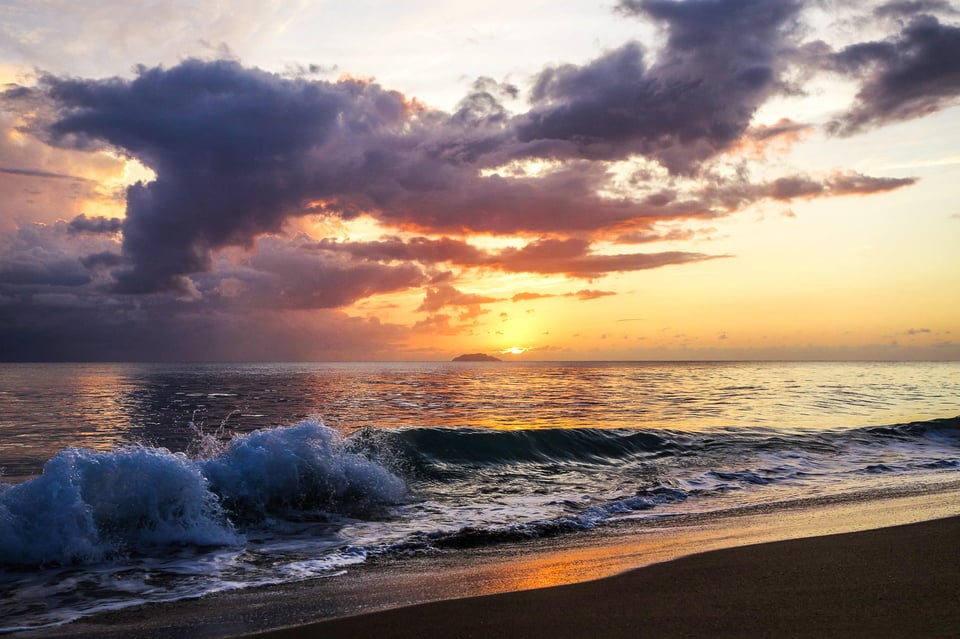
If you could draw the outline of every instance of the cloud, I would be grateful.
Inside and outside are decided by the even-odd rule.
[[[785,176],[768,181],[755,183],[745,179],[721,180],[703,187],[701,198],[716,207],[724,207],[731,211],[738,210],[750,204],[764,200],[787,202],[796,199],[806,199],[855,195],[868,195],[890,191],[909,186],[917,183],[917,178],[893,178],[869,176],[854,172],[835,172],[824,176],[812,176],[805,174],[797,174]]]
[[[6,167],[0,167],[0,173],[4,173],[10,175],[51,179],[60,179],[84,181],[85,178],[59,173],[52,172],[35,169],[25,169]]]
[[[515,302],[528,301],[536,299],[555,297],[555,295],[550,294],[546,294],[527,292],[521,292],[516,294],[511,297],[511,301]]]
[[[148,60],[159,63],[175,63],[186,55],[223,54],[226,42],[255,47],[266,38],[275,35],[305,7],[304,3],[279,0],[232,0],[228,3],[198,3],[187,0],[167,0],[163,2],[134,4],[120,0],[101,0],[94,4],[80,4],[66,0],[5,0],[6,19],[0,22],[0,40],[4,40],[7,59],[18,60],[28,66],[45,68],[72,75],[102,74],[103,69],[127,69],[135,61]]]
[[[885,3],[875,8],[873,14],[879,17],[890,17],[897,18],[910,17],[919,13],[929,13],[940,12],[954,15],[958,13],[946,0],[899,0]]]
[[[371,296],[420,286],[426,283],[426,278],[422,271],[413,264],[385,265],[366,262],[355,262],[344,258],[302,249],[276,238],[262,238],[259,243],[257,251],[244,268],[235,271],[221,270],[222,275],[228,274],[248,289],[248,297],[262,308],[288,308],[301,309],[338,308]]]
[[[438,287],[428,288],[423,302],[418,309],[420,311],[435,312],[445,307],[454,306],[473,306],[500,301],[496,298],[474,294],[464,293],[449,285],[443,285]]]
[[[128,189],[126,217],[123,224],[123,252],[133,266],[118,275],[118,292],[141,293],[182,288],[184,275],[209,270],[212,251],[229,246],[249,246],[258,234],[279,231],[286,217],[302,212],[305,199],[349,188],[352,161],[331,162],[337,151],[324,148],[333,136],[353,132],[358,138],[403,122],[407,108],[401,95],[355,81],[328,83],[285,78],[257,70],[245,69],[234,61],[203,62],[191,59],[169,70],[141,68],[136,79],[89,81],[44,76],[35,92],[48,102],[52,113],[42,114],[32,123],[33,130],[54,145],[83,149],[116,148],[135,156],[158,175],[150,184],[137,183]]]
[[[68,225],[67,229],[69,233],[75,233],[112,234],[118,233],[122,227],[122,221],[115,218],[108,218],[101,216],[87,217],[84,213],[72,219]]]
[[[867,176],[857,173],[840,173],[819,180],[800,175],[775,179],[764,186],[765,195],[772,199],[784,201],[799,198],[846,195],[865,195],[893,190],[914,184],[916,178],[887,178]]]
[[[832,55],[830,60],[834,68],[844,74],[863,79],[854,107],[829,123],[828,130],[832,133],[844,136],[851,135],[867,128],[924,116],[957,104],[960,90],[960,27],[942,24],[933,15],[920,15],[913,18],[896,38],[854,44]]]
[[[415,237],[406,240],[394,237],[377,241],[359,242],[348,242],[325,239],[305,245],[314,249],[349,253],[353,258],[380,261],[413,261],[429,264],[447,262],[466,265],[481,265],[487,260],[488,254],[464,241],[446,237],[439,238]]]
[[[489,122],[464,124],[455,116],[429,112],[376,85],[348,79],[334,83],[282,77],[223,60],[212,62],[189,60],[169,70],[141,68],[135,79],[81,80],[44,76],[28,98],[47,103],[31,123],[31,131],[55,145],[79,150],[116,149],[134,156],[156,173],[156,180],[128,187],[122,250],[131,267],[116,273],[118,293],[146,293],[189,288],[184,277],[210,270],[213,252],[232,246],[249,247],[261,234],[278,232],[288,218],[310,214],[338,215],[349,219],[365,211],[393,224],[425,228],[498,232],[586,230],[623,223],[639,215],[655,215],[629,200],[600,197],[596,191],[608,176],[604,167],[571,166],[542,178],[477,177],[477,166],[462,166],[491,141],[486,132]]]
[[[412,329],[415,332],[437,335],[457,335],[467,330],[470,326],[451,324],[452,318],[446,314],[433,314],[424,319],[415,323]]]
[[[241,260],[221,258],[213,272],[195,276],[193,296],[160,294],[134,296],[109,292],[109,270],[124,262],[115,235],[95,233],[72,233],[68,223],[24,225],[14,234],[0,234],[0,357],[5,360],[246,360],[282,358],[290,360],[392,358],[407,334],[407,328],[349,316],[333,309],[375,293],[424,284],[425,276],[413,264],[386,265],[352,261],[343,256],[320,255],[280,238],[261,238],[256,254]]]
[[[341,242],[324,240],[306,245],[311,249],[347,253],[353,258],[386,261],[406,260],[430,264],[448,262],[459,266],[485,268],[508,272],[561,273],[577,277],[597,277],[606,273],[640,270],[710,258],[712,256],[696,253],[673,252],[667,253],[632,253],[617,255],[596,255],[590,253],[591,241],[580,238],[542,238],[531,241],[519,248],[507,248],[497,251],[483,251],[463,241],[450,238],[433,239],[422,237],[415,237],[405,241],[397,238],[373,242]],[[663,239],[673,238],[668,233]]]
[[[403,329],[350,318],[334,311],[383,293],[422,291],[422,330],[459,332],[499,299],[458,289],[463,271],[550,274],[582,279],[723,257],[696,252],[602,249],[601,240],[628,244],[693,240],[712,231],[680,228],[681,222],[726,216],[754,203],[884,192],[912,185],[915,178],[879,177],[844,171],[823,175],[791,173],[754,182],[747,165],[801,140],[814,125],[785,119],[764,126],[755,121],[770,98],[797,93],[799,75],[827,67],[859,83],[858,102],[831,125],[839,135],[930,113],[956,101],[957,27],[937,21],[951,8],[935,0],[887,3],[875,9],[884,27],[901,30],[893,36],[832,51],[824,43],[804,45],[800,0],[621,0],[619,13],[658,25],[663,46],[656,51],[630,41],[583,64],[553,65],[532,77],[527,105],[514,113],[521,88],[480,77],[451,112],[438,111],[367,79],[321,80],[304,68],[285,75],[242,66],[236,59],[184,60],[167,67],[137,67],[134,77],[93,79],[39,72],[35,86],[10,88],[0,102],[0,290],[0,339],[45,353],[103,353],[175,356],[136,342],[137,332],[175,341],[183,331],[181,354],[228,352],[231,339],[256,356],[256,330],[282,354],[316,336],[329,342],[340,330],[385,348],[403,337]],[[386,234],[377,240],[355,241],[296,236],[297,229],[370,217]],[[124,219],[107,185],[120,182],[128,158],[151,168],[156,179],[130,185],[123,194]],[[615,291],[583,289],[561,294],[516,293],[515,303],[550,296],[592,301]],[[515,236],[509,248],[481,248],[463,239],[475,233]],[[100,33],[108,12],[98,11],[93,31]],[[244,32],[247,17],[226,25]],[[136,36],[125,12],[123,34]]]
[[[23,225],[14,235],[0,235],[0,294],[7,293],[26,294],[52,292],[52,287],[80,287],[89,283],[95,278],[80,261],[84,253],[108,250],[115,243],[94,238],[84,242],[68,242],[68,225],[61,223],[56,225],[32,224]]]
[[[537,78],[532,94],[532,110],[518,118],[518,139],[527,145],[524,151],[535,156],[619,159],[636,153],[656,159],[675,173],[691,173],[703,161],[732,146],[748,128],[754,112],[768,97],[783,91],[781,51],[792,47],[800,3],[789,0],[774,3],[761,0],[693,0],[681,3],[655,0],[623,0],[618,7],[623,14],[649,17],[663,26],[667,42],[654,63],[648,66],[642,46],[631,42],[581,67],[566,65],[547,69]]]
[[[510,301],[515,302],[528,301],[536,299],[551,298],[559,297],[566,298],[576,298],[582,301],[587,301],[603,297],[617,295],[615,291],[609,291],[586,289],[582,289],[575,292],[570,292],[562,294],[548,294],[525,292],[517,293],[510,298]]]
[[[125,264],[125,259],[120,255],[116,253],[108,251],[104,251],[88,255],[79,259],[81,263],[86,269],[93,270],[100,268],[104,268],[111,269]]]
[[[562,273],[572,277],[593,278],[613,272],[642,270],[709,259],[716,257],[697,253],[682,252],[634,253],[610,255],[589,253],[589,241],[576,238],[563,239],[544,239],[531,242],[521,248],[507,248],[499,253],[493,263],[502,270],[510,272]]]
[[[616,295],[618,293],[611,291],[593,290],[587,289],[583,289],[569,295],[585,301],[596,299],[603,297]]]
[[[2,356],[5,361],[250,361],[264,360],[303,361],[385,359],[394,358],[408,333],[406,328],[369,319],[355,318],[333,310],[312,311],[309,315],[287,311],[283,313],[252,308],[242,313],[229,312],[205,302],[198,309],[195,302],[177,302],[166,296],[121,296],[45,294],[26,302],[0,306],[0,332],[3,336]]]
[[[101,234],[71,233],[66,221],[53,225],[31,224],[22,226],[15,234],[0,235],[0,352],[3,360],[157,360],[346,359],[390,357],[407,333],[403,327],[348,316],[331,308],[389,288],[421,285],[424,276],[411,265],[352,264],[347,260],[321,260],[317,254],[299,249],[295,244],[265,237],[256,257],[236,265],[218,264],[217,271],[196,277],[193,296],[161,294],[134,296],[110,293],[108,270],[123,262],[115,236]]]
[[[736,149],[752,158],[757,159],[763,158],[768,152],[773,151],[780,153],[786,153],[797,143],[814,131],[815,127],[809,124],[799,123],[787,118],[782,118],[772,125],[755,125],[746,131],[737,145]]]
[[[0,202],[0,231],[12,232],[21,224],[34,222],[53,223],[65,217],[79,214],[93,206],[105,204],[117,206],[112,193],[99,185],[100,180],[112,178],[123,168],[123,162],[114,157],[53,148],[39,140],[18,130],[23,119],[15,112],[17,108],[33,108],[28,105],[6,101],[0,98]]]
[[[693,0],[685,3],[624,0],[622,13],[654,19],[663,29],[666,44],[650,64],[641,46],[631,42],[582,66],[568,65],[546,69],[534,80],[528,112],[510,115],[499,100],[516,95],[518,89],[480,78],[452,114],[433,110],[375,83],[346,77],[334,82],[249,69],[234,60],[186,60],[169,69],[140,67],[135,78],[91,80],[42,75],[36,87],[7,90],[6,103],[22,109],[29,132],[60,149],[112,152],[134,157],[155,172],[156,180],[127,188],[122,251],[127,264],[115,270],[115,291],[132,294],[190,290],[189,276],[211,270],[215,253],[229,247],[252,247],[259,236],[281,232],[290,219],[306,215],[352,217],[371,215],[390,228],[434,234],[472,233],[587,236],[615,232],[635,241],[658,220],[717,217],[731,212],[731,202],[638,183],[632,192],[614,189],[617,179],[606,161],[642,155],[677,173],[695,173],[703,162],[748,140],[758,146],[796,138],[806,127],[786,119],[768,127],[751,127],[751,119],[762,102],[789,89],[782,77],[798,39],[799,2]],[[469,263],[481,260],[477,250],[451,240],[427,240],[410,246],[389,239],[363,247],[377,261],[415,259]],[[561,267],[554,259],[535,271],[593,274],[701,259],[703,255],[671,254],[579,258],[581,265]],[[783,199],[844,192],[841,184],[814,185],[795,181],[752,192],[753,197]],[[505,163],[528,160],[560,161],[548,171],[526,174],[497,170]],[[532,267],[531,249],[493,261],[506,271]]]

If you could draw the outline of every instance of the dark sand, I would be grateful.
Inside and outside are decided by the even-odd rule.
[[[275,639],[325,638],[478,637],[634,637],[960,637],[960,516],[951,518],[868,531],[761,544],[698,554],[585,583],[424,604],[320,622],[261,634],[256,637]]]

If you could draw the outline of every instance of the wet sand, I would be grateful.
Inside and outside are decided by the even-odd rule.
[[[257,635],[261,639],[345,638],[500,637],[608,637],[954,637],[960,634],[960,517],[861,532],[769,543],[702,553],[586,583],[430,603],[300,626]]]

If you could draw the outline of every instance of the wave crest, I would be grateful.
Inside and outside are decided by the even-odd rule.
[[[213,546],[237,544],[243,539],[235,525],[272,514],[282,516],[301,511],[361,514],[378,505],[398,502],[407,490],[402,480],[382,466],[345,447],[339,433],[317,422],[304,422],[291,427],[266,429],[235,438],[214,458],[199,460],[161,448],[131,446],[108,452],[68,448],[47,462],[41,476],[16,485],[0,484],[0,565],[55,565],[96,562],[115,555],[172,545]]]
[[[309,421],[288,428],[259,430],[231,441],[223,452],[212,459],[201,462],[201,466],[214,492],[218,494],[230,511],[238,516],[257,519],[272,513],[313,510],[332,512],[362,512],[381,504],[398,502],[405,495],[406,485],[402,480],[381,465],[347,448],[338,432],[317,422]]]

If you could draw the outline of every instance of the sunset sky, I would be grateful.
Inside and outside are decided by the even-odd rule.
[[[60,0],[7,0],[0,13],[0,360],[445,360],[464,352],[502,353],[502,359],[960,359],[960,5],[939,0],[852,2],[773,0],[628,0],[597,2],[282,1],[83,3]]]

